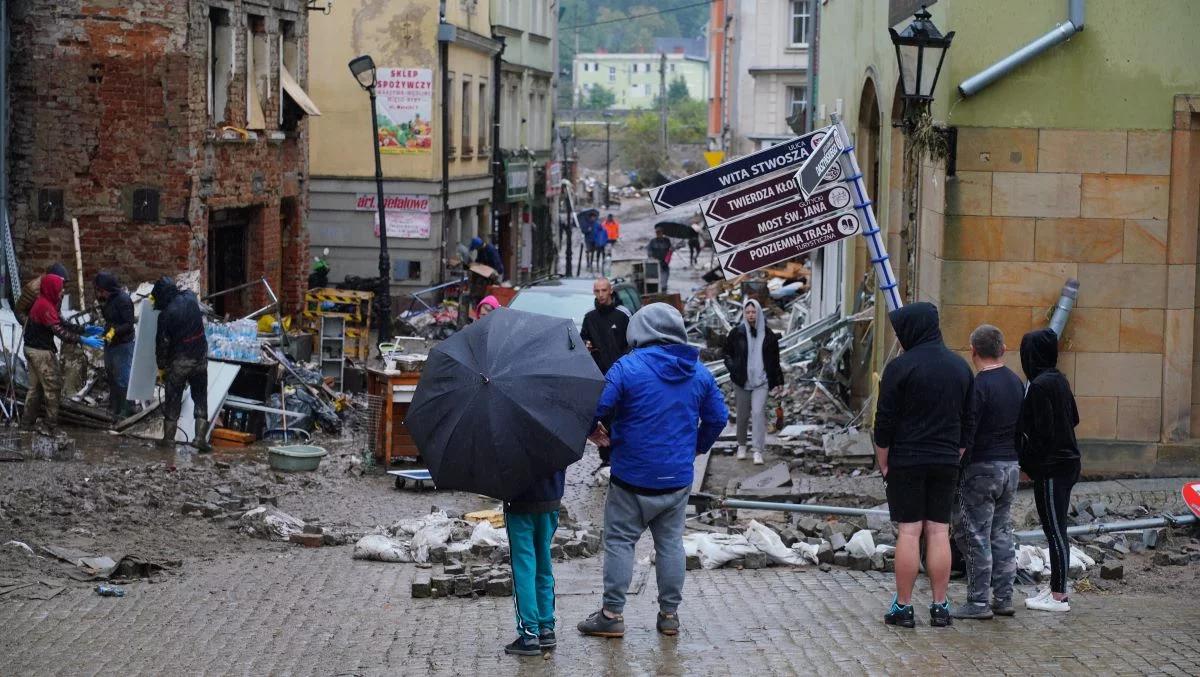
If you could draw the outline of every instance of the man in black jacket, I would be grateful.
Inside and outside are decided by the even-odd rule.
[[[104,354],[105,368],[110,392],[109,407],[114,420],[119,420],[132,412],[126,397],[132,364],[135,332],[133,304],[129,294],[122,289],[116,276],[107,272],[100,272],[94,280],[95,297],[103,302],[102,315],[105,322],[102,335],[105,342]]]
[[[585,315],[581,335],[601,372],[606,374],[611,366],[629,351],[626,333],[631,314],[629,310],[616,302],[611,283],[608,279],[602,277],[595,280],[593,287],[595,298],[595,308]],[[603,445],[599,450],[601,461],[601,467],[608,465],[612,448]]]
[[[195,429],[194,443],[199,451],[211,451],[208,441],[209,424],[207,405],[207,361],[208,347],[204,331],[203,316],[195,294],[178,288],[170,277],[163,277],[155,283],[152,292],[155,309],[159,311],[156,341],[156,359],[165,387],[163,445],[174,443],[181,408],[184,387],[190,387],[194,407]]]
[[[922,301],[891,312],[889,318],[904,352],[885,367],[880,387],[874,435],[878,463],[886,484],[888,503],[892,521],[899,523],[895,564],[897,592],[884,622],[910,628],[915,626],[911,595],[920,564],[920,540],[923,533],[926,545],[926,566],[933,594],[930,612],[930,626],[943,627],[951,624],[947,593],[951,561],[948,529],[962,448],[961,439],[972,375],[967,363],[944,346],[936,306]]]

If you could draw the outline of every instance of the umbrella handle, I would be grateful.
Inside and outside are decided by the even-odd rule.
[[[576,346],[571,333],[569,326],[566,330],[568,335],[568,342],[570,350],[575,350]]]

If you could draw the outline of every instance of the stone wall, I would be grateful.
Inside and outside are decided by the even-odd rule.
[[[1171,131],[1085,131],[1056,129],[958,128],[957,174],[946,181],[943,256],[940,290],[944,333],[951,348],[966,351],[970,330],[986,321],[1002,328],[1010,349],[1010,364],[1019,370],[1017,351],[1023,333],[1044,325],[1067,277],[1080,279],[1078,304],[1069,321],[1059,365],[1074,387],[1081,415],[1079,438],[1155,442],[1170,435],[1164,431],[1164,396],[1180,398],[1164,388],[1164,355],[1185,344],[1190,385],[1192,322],[1181,333],[1171,311],[1195,307],[1195,238],[1189,256],[1168,257],[1171,156]],[[1189,385],[1185,406],[1192,404]]]

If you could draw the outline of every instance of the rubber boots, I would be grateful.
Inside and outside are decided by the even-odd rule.
[[[195,432],[194,445],[200,453],[210,452],[212,449],[208,439],[210,422],[204,418],[195,418]]]
[[[176,419],[164,419],[164,425],[162,438],[158,441],[158,446],[165,447],[174,446],[178,420]]]

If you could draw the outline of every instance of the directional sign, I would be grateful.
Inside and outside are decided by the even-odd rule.
[[[729,279],[787,260],[853,235],[860,230],[860,219],[856,213],[850,212],[802,226],[782,233],[774,237],[758,241],[734,251],[718,255],[723,274]]]
[[[850,189],[844,185],[834,185],[819,191],[806,200],[797,195],[794,200],[772,207],[737,220],[718,225],[709,229],[717,253],[740,246],[751,241],[802,225],[806,222],[823,217],[852,207]]]
[[[710,227],[778,203],[799,197],[798,185],[795,180],[794,173],[789,171],[702,203],[701,207],[706,223]],[[839,182],[843,175],[840,163],[835,163],[826,174],[822,182],[822,186]]]
[[[837,134],[826,134],[818,146],[795,174],[800,192],[806,198],[815,191],[830,168],[836,164],[841,154],[842,147]]]
[[[656,213],[661,213],[668,210],[763,177],[774,172],[799,165],[805,161],[824,137],[833,135],[828,134],[829,128],[823,128],[803,136],[772,146],[750,155],[742,157],[651,190],[650,200]]]

